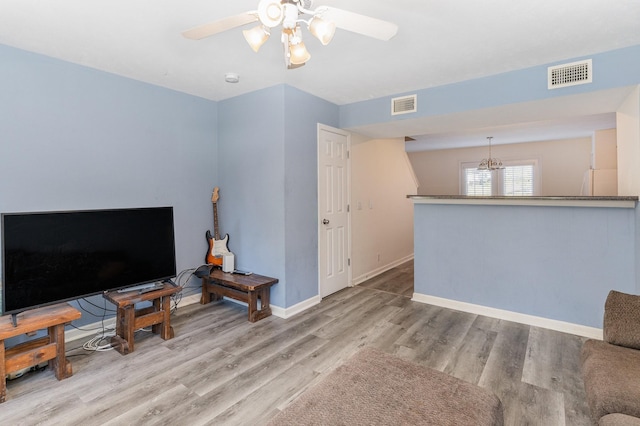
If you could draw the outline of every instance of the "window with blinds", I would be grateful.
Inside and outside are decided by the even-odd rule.
[[[464,168],[465,184],[465,188],[464,195],[477,196],[492,196],[492,179],[491,172],[487,170],[479,170],[476,168]]]
[[[465,163],[461,164],[461,194],[471,196],[532,196],[537,194],[537,160],[527,160],[525,161],[515,161],[505,162],[505,168],[501,170],[490,171],[477,169],[477,163]]]
[[[507,196],[531,196],[534,194],[533,175],[534,174],[533,165],[520,165],[516,166],[506,166],[502,173],[502,195]]]

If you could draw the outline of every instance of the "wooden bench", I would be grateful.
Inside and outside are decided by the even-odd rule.
[[[65,325],[81,317],[81,312],[66,303],[26,311],[17,315],[17,325],[12,324],[11,317],[7,315],[0,318],[0,402],[4,402],[6,397],[6,375],[48,361],[58,381],[72,376],[72,367],[65,355],[65,342],[64,329]],[[42,329],[47,329],[47,336],[27,341],[5,350],[5,340],[23,334],[31,334]]]
[[[133,291],[121,292],[113,291],[105,293],[104,297],[117,306],[116,325],[116,334],[111,340],[112,346],[123,355],[134,351],[134,334],[136,330],[151,326],[153,333],[159,334],[164,341],[174,337],[174,332],[170,324],[170,304],[171,296],[180,291],[180,287],[165,282],[161,288],[145,292]],[[135,304],[147,301],[151,302],[152,306],[136,309]]]
[[[213,269],[208,276],[202,277],[202,293],[201,304],[207,304],[213,300],[219,300],[226,296],[230,298],[244,302],[248,304],[248,320],[252,323],[271,315],[270,300],[270,287],[278,282],[278,279],[255,274],[247,275],[226,273],[219,269]],[[258,300],[260,300],[260,309],[258,309]]]

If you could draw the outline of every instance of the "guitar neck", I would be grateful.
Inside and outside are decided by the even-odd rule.
[[[213,204],[212,202],[213,208],[214,228],[214,239],[216,240],[220,240],[220,235],[218,225],[217,205],[218,204],[214,202]]]

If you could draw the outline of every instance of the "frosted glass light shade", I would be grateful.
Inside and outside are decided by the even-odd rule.
[[[262,45],[268,40],[270,34],[261,24],[249,30],[244,30],[243,34],[247,42],[253,50],[257,53]]]
[[[297,65],[306,63],[310,59],[311,55],[307,50],[303,42],[298,42],[300,43],[290,45],[290,60],[291,64]]]
[[[335,34],[336,26],[334,22],[324,20],[316,16],[310,21],[308,28],[312,35],[313,35],[324,45],[329,44]]]

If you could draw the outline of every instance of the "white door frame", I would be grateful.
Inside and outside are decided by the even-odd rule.
[[[351,161],[350,157],[351,147],[351,133],[346,131],[322,124],[318,122],[317,129],[317,208],[317,215],[318,259],[318,295],[322,297],[322,288],[324,280],[321,274],[321,262],[326,261],[325,255],[320,248],[320,240],[323,230],[321,206],[320,180],[321,174],[320,165],[321,131],[327,131],[342,135],[347,138],[347,167],[346,188],[345,188],[348,206],[347,211],[347,231],[346,235],[347,241],[347,248],[344,261],[347,266],[347,287],[353,286],[352,282],[351,253],[352,248],[351,235],[351,211],[350,207],[351,203]]]

